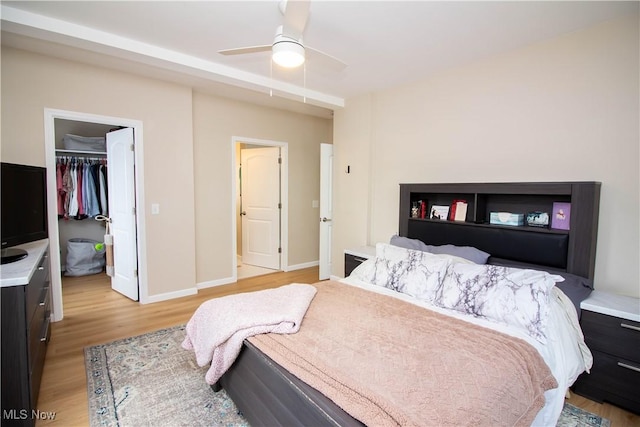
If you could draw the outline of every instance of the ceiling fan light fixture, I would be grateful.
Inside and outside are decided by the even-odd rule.
[[[272,58],[274,62],[280,66],[287,68],[293,68],[298,67],[304,63],[305,59],[305,50],[303,46],[296,41],[290,40],[282,40],[275,42],[272,46]]]

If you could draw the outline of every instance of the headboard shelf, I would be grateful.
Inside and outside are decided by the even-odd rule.
[[[531,226],[514,226],[490,224],[489,222],[480,222],[476,223],[467,221],[443,221],[448,224],[456,226],[463,226],[481,227],[502,229],[506,229],[512,231],[522,232],[545,233],[567,235],[569,234],[569,230],[565,230]],[[409,221],[427,222],[438,223],[442,223],[442,220],[436,220],[427,218],[423,219],[419,218],[409,218]]]
[[[400,184],[400,205],[399,236],[419,239],[428,244],[436,245],[451,244],[476,247],[489,253],[494,257],[511,261],[549,267],[593,279],[594,272],[600,191],[601,184],[597,182],[534,182],[530,183],[470,183]],[[538,211],[548,213],[551,222],[552,210],[554,202],[571,203],[570,230],[523,226],[490,225],[489,220],[490,212],[507,212],[521,214]],[[450,206],[454,200],[464,200],[468,203],[465,221],[453,221],[411,217],[411,206],[420,201],[425,202],[429,213],[433,205]]]

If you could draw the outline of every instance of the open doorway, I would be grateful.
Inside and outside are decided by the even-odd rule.
[[[79,237],[103,242],[105,231],[105,226],[92,219],[70,223],[64,221],[60,224],[57,181],[57,163],[62,155],[79,162],[80,154],[66,149],[60,145],[60,136],[64,134],[101,133],[117,127],[130,128],[131,137],[135,131],[135,144],[131,143],[130,147],[135,158],[142,158],[142,123],[136,120],[132,120],[59,110],[45,109],[45,147],[47,171],[48,217],[51,270],[52,312],[52,321],[58,321],[63,319],[62,274],[65,265],[66,241],[71,237]],[[132,220],[135,245],[132,252],[127,258],[135,258],[135,269],[133,273],[136,279],[136,298],[143,302],[147,299],[146,279],[146,269],[137,267],[137,259],[141,258],[144,251],[144,222],[133,212]],[[140,201],[143,194],[143,187],[138,178],[143,176],[142,162],[138,162],[134,171],[127,175],[126,182],[135,200]],[[100,154],[92,153],[90,157],[100,158]],[[112,193],[109,198],[110,202],[117,195]],[[81,226],[75,229],[68,226]],[[105,161],[107,156],[105,149]]]
[[[256,276],[278,271],[287,271],[287,247],[288,225],[287,213],[288,199],[287,193],[288,181],[287,144],[282,142],[235,137],[232,139],[234,174],[233,178],[234,218],[234,275],[236,279]]]

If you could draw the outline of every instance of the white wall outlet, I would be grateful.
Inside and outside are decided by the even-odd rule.
[[[160,207],[158,203],[155,203],[151,204],[151,214],[154,215],[158,215],[160,212]]]

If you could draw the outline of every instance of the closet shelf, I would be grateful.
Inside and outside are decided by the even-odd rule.
[[[102,155],[106,156],[108,152],[94,151],[77,150],[61,149],[56,149],[55,152],[58,153],[64,154],[68,154],[95,155]]]

